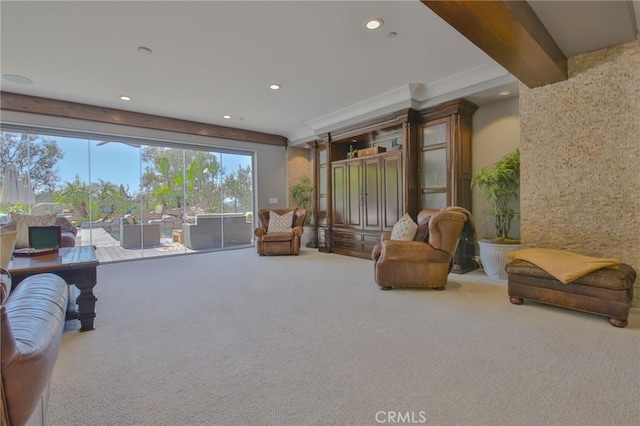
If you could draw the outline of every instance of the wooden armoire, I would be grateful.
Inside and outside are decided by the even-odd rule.
[[[313,208],[316,213],[316,238],[320,250],[365,258],[369,258],[374,245],[378,243],[382,232],[389,231],[406,211],[414,218],[422,208],[440,208],[450,205],[456,205],[471,209],[471,118],[477,106],[465,100],[460,99],[420,111],[407,109],[323,134],[314,144],[315,187]],[[454,272],[463,273],[475,268],[474,245],[461,241],[454,257]],[[353,150],[360,154],[352,157]]]

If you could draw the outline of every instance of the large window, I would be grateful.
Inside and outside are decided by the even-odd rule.
[[[95,245],[100,262],[251,246],[253,242],[253,152],[193,148],[128,139],[121,141],[111,138],[104,140],[20,132],[2,131],[1,136],[0,179],[9,164],[15,165],[19,176],[29,180],[35,197],[30,200],[1,200],[0,214],[7,215],[12,211],[34,214],[54,214],[68,218],[77,227],[76,245]]]

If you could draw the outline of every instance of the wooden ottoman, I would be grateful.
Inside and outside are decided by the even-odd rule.
[[[600,269],[575,280],[568,284],[564,284],[533,264],[522,260],[514,260],[507,264],[505,268],[508,275],[508,293],[512,304],[522,304],[524,299],[609,317],[610,324],[616,327],[623,327],[627,326],[627,320],[633,294],[633,284],[636,279],[636,272],[630,265],[620,264],[617,269]]]

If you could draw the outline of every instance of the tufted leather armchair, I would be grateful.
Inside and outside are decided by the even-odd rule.
[[[258,254],[262,256],[267,255],[298,255],[300,246],[300,238],[303,233],[303,227],[307,212],[305,208],[282,208],[280,209],[262,209],[258,210],[258,217],[262,226],[255,229],[254,234],[256,237],[256,246]],[[290,211],[294,211],[292,229],[290,232],[268,232],[270,211],[272,210],[279,215],[287,214]]]
[[[459,238],[463,235],[472,241],[476,241],[475,226],[471,213],[462,207],[453,206],[438,210],[429,209],[421,211],[416,219],[419,225],[428,226],[428,233],[424,241],[398,241],[390,240],[390,233],[383,233],[380,244],[376,245],[373,250],[372,255],[374,262],[374,275],[376,283],[384,290],[388,290],[394,287],[422,287],[433,288],[443,290],[446,285],[448,275],[452,267],[453,254],[456,248]]]

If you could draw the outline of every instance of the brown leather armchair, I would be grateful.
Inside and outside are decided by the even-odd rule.
[[[300,238],[303,233],[303,227],[307,214],[306,208],[282,208],[280,209],[262,209],[258,210],[258,217],[262,226],[255,229],[256,243],[257,253],[262,256],[267,255],[298,255],[300,246]],[[291,232],[268,232],[271,210],[277,214],[282,215],[294,210]]]
[[[416,238],[425,238],[425,240],[413,241],[400,241],[390,240],[390,233],[383,233],[380,244],[375,246],[372,253],[372,257],[374,261],[374,275],[376,283],[384,290],[388,290],[394,287],[425,287],[443,290],[447,283],[447,278],[452,266],[453,255],[459,239],[462,235],[472,241],[476,241],[475,226],[471,213],[462,207],[453,206],[440,210],[423,210],[418,215],[418,225],[428,222],[428,233],[426,237],[416,235]]]
[[[77,229],[69,220],[63,217],[59,217],[61,218],[56,218],[54,225],[61,227],[61,247],[74,247],[76,243]]]

